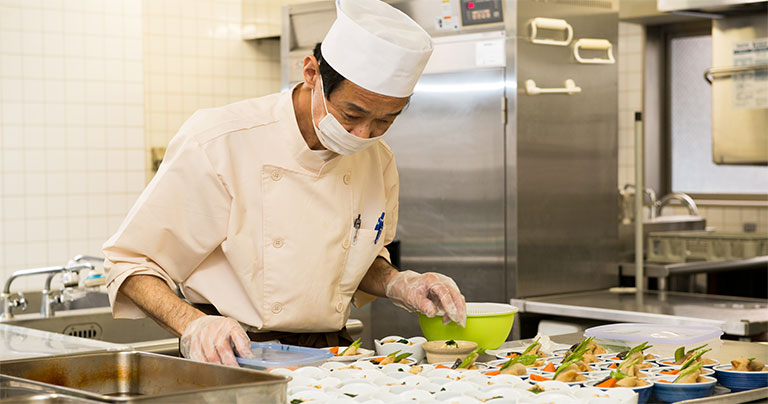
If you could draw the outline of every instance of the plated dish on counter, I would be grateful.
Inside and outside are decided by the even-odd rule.
[[[498,359],[486,362],[478,361],[485,351],[476,344],[466,341],[444,340],[426,342],[420,339],[392,336],[376,340],[377,356],[355,357],[369,353],[357,344],[332,350],[336,356],[324,364],[296,369],[274,369],[270,371],[292,377],[289,387],[289,402],[295,404],[307,402],[362,403],[376,404],[398,402],[439,403],[482,403],[487,402],[528,404],[545,403],[666,403],[711,396],[717,383],[734,391],[745,390],[768,386],[768,369],[761,358],[735,357],[730,363],[721,365],[706,355],[712,351],[706,344],[690,349],[679,347],[674,356],[662,358],[650,352],[652,344],[644,341],[621,352],[610,352],[592,337],[586,338],[567,349],[547,352],[538,339],[524,347],[493,352]],[[423,360],[413,359],[419,348],[427,353]]]

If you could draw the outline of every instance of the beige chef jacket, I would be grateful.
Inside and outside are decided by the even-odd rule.
[[[354,155],[335,157],[327,161],[307,147],[295,119],[291,90],[222,107],[198,111],[184,123],[169,145],[161,167],[128,214],[116,233],[104,244],[108,291],[115,318],[140,318],[146,315],[123,295],[117,293],[124,280],[131,275],[154,275],[164,280],[172,290],[179,286],[189,302],[213,304],[221,314],[261,330],[296,332],[330,332],[344,327],[356,289],[377,255],[390,260],[384,246],[394,239],[398,210],[398,176],[391,149],[382,141]],[[377,243],[374,227],[384,212],[384,229]],[[358,213],[362,223],[358,232],[353,225]]]

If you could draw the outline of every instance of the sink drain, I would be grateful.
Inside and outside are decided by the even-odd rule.
[[[84,323],[80,324],[73,324],[68,326],[64,329],[63,334],[71,336],[83,338],[100,340],[102,335],[102,329],[100,325],[96,323]]]

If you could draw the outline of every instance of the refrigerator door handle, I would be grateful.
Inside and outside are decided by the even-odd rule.
[[[528,79],[525,83],[526,93],[530,95],[549,94],[566,94],[570,95],[580,93],[582,91],[581,87],[576,86],[574,79],[565,79],[563,88],[541,88],[537,86],[534,80]]]
[[[573,47],[573,55],[578,62],[584,64],[614,64],[615,60],[612,51],[612,45],[610,41],[605,39],[589,38],[581,38],[574,42]],[[606,58],[602,58],[598,57],[594,58],[583,58],[580,53],[580,49],[606,51]]]
[[[532,43],[545,45],[560,46],[568,46],[573,38],[573,28],[566,20],[560,19],[541,17],[535,17],[530,22],[530,40]],[[543,38],[538,38],[539,29],[543,29],[559,31],[566,31],[566,39],[562,40]]]

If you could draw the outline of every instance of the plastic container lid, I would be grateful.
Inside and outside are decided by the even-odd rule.
[[[249,359],[238,357],[236,359],[241,366],[257,368],[292,367],[304,366],[322,362],[335,355],[327,350],[274,343],[256,342],[252,342],[250,346],[254,359]]]
[[[584,335],[587,337],[595,337],[601,339],[608,339],[641,342],[647,341],[651,344],[663,344],[680,346],[692,344],[713,339],[719,339],[723,332],[720,328],[707,326],[672,325],[656,324],[628,323],[620,323],[594,327],[585,330]]]

